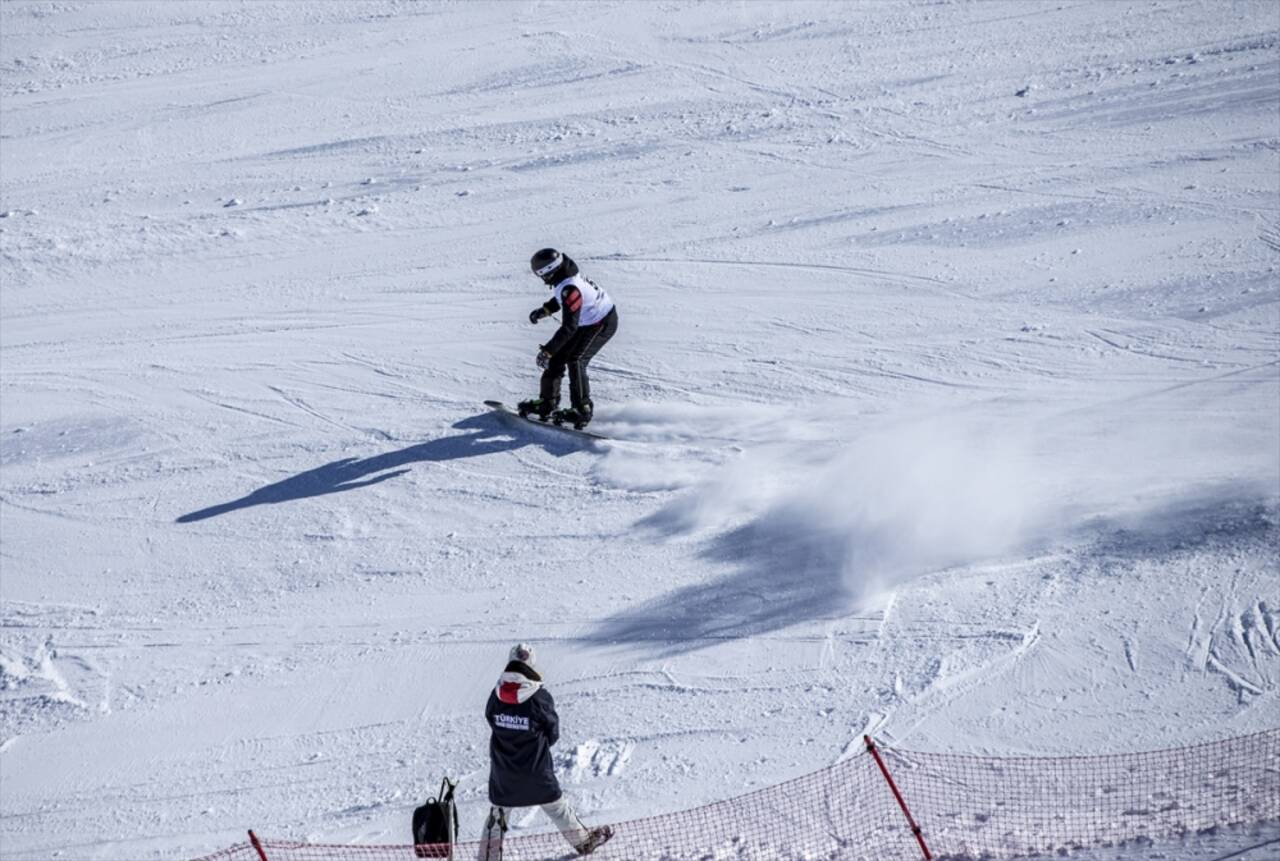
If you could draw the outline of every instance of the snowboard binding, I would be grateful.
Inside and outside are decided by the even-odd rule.
[[[586,401],[582,404],[567,409],[556,410],[551,414],[550,419],[554,425],[571,424],[575,430],[583,430],[593,417],[593,406],[590,401]]]
[[[533,416],[542,421],[546,421],[552,417],[558,405],[558,401],[540,398],[532,398],[518,403],[517,412],[521,418],[529,418]]]

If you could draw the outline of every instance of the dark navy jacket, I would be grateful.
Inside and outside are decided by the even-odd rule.
[[[504,701],[496,689],[491,691],[485,711],[486,718],[491,728],[489,794],[491,804],[507,807],[523,807],[541,805],[558,800],[562,793],[554,773],[550,749],[559,738],[558,718],[552,696],[544,688],[540,688],[524,702]]]

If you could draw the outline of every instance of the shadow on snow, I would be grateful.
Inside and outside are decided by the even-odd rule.
[[[239,499],[184,514],[176,519],[177,524],[195,522],[253,506],[278,503],[352,490],[376,484],[407,473],[407,465],[422,462],[440,462],[510,451],[538,443],[553,456],[562,457],[584,447],[558,432],[534,427],[516,432],[500,427],[501,418],[495,414],[485,413],[459,421],[453,427],[470,433],[435,439],[399,450],[367,458],[344,458],[267,485]]]
[[[763,513],[745,524],[712,538],[699,555],[735,566],[736,572],[709,582],[685,586],[604,619],[591,636],[592,641],[637,646],[668,657],[711,646],[720,641],[743,639],[807,622],[848,617],[872,591],[958,564],[973,564],[984,560],[953,560],[920,570],[883,572],[883,577],[867,577],[883,557],[874,537],[843,529],[824,529],[784,506]],[[1256,540],[1280,549],[1280,499],[1274,491],[1248,482],[1226,482],[1160,501],[1125,514],[1079,518],[1075,527],[1041,530],[1023,537],[1021,552],[1042,552],[1062,540],[1075,545],[1073,556],[1098,563],[1105,577],[1116,562],[1136,558],[1157,561],[1185,552],[1237,546],[1241,541]],[[638,524],[668,536],[692,530],[675,505],[647,517]]]
[[[783,509],[770,511],[748,523],[717,536],[700,552],[701,557],[735,566],[736,573],[707,582],[686,586],[605,619],[592,638],[599,641],[642,645],[662,655],[673,655],[713,645],[718,641],[748,638],[807,621],[846,616],[854,607],[858,596],[850,589],[845,575],[851,538],[801,522],[794,512]],[[687,528],[661,510],[639,524],[669,535]]]

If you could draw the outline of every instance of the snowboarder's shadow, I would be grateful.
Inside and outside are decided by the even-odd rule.
[[[409,472],[408,465],[419,462],[438,462],[480,456],[518,449],[530,445],[539,445],[555,457],[561,457],[582,449],[571,441],[540,434],[536,428],[526,431],[516,431],[504,426],[500,416],[487,412],[455,423],[453,427],[470,433],[439,438],[394,451],[366,458],[343,458],[262,487],[241,498],[188,513],[177,518],[176,523],[190,523],[257,505],[272,504],[352,490],[376,484]]]

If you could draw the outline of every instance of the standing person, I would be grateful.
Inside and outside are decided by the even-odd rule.
[[[529,314],[530,323],[535,324],[544,317],[563,311],[559,329],[537,354],[537,366],[543,369],[539,397],[520,402],[517,409],[523,417],[533,413],[543,420],[571,424],[579,430],[592,420],[593,410],[587,368],[591,358],[616,334],[618,317],[614,302],[605,291],[580,274],[578,266],[571,258],[552,248],[543,248],[531,257],[531,269],[553,292],[552,298]],[[569,376],[571,408],[559,411],[561,381],[567,368]]]
[[[552,695],[542,687],[542,679],[535,667],[535,653],[531,646],[520,642],[510,650],[508,662],[487,702],[485,716],[491,728],[489,794],[492,806],[484,828],[480,850],[481,861],[498,861],[511,808],[540,806],[579,854],[588,855],[613,835],[609,826],[592,829],[585,827],[563,796],[554,772],[550,749],[559,738],[559,723]]]

